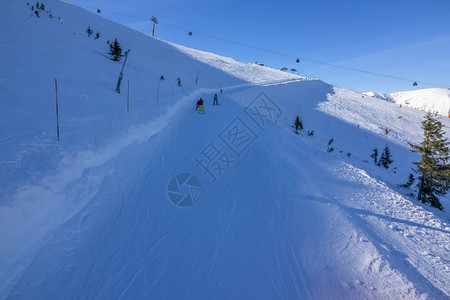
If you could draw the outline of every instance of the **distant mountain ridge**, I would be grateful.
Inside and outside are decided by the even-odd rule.
[[[364,94],[372,97],[393,102],[413,108],[426,111],[434,112],[440,115],[450,116],[450,90],[439,88],[430,88],[428,89],[423,89],[411,91],[405,91],[397,92],[389,94],[381,94],[374,92],[368,92]]]

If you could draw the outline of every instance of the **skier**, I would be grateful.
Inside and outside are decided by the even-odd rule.
[[[213,100],[214,98],[213,103],[213,105],[218,105],[218,98],[217,94],[215,94]]]
[[[200,112],[204,113],[203,103],[203,99],[201,98],[197,101],[197,105],[196,110],[199,112],[197,113],[202,113]]]
[[[182,87],[181,86],[181,79],[179,77],[177,78],[178,86]]]
[[[163,81],[164,80],[164,76],[162,75],[161,74],[160,80]]]
[[[37,17],[40,18],[39,13],[37,10],[34,12]]]
[[[220,94],[222,94],[222,89],[220,89]]]

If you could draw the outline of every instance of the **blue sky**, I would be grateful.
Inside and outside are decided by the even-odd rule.
[[[294,1],[196,0],[187,1],[179,0],[152,1],[144,0],[133,0],[125,2],[116,0],[70,0],[70,2],[93,12],[99,7],[102,16],[149,34],[151,33],[151,16],[157,17],[159,22],[155,30],[155,36],[179,44],[250,62],[258,61],[274,68],[296,68],[301,75],[319,78],[329,83],[362,92],[373,91],[384,93],[433,87],[450,88],[450,0],[380,0],[376,1],[354,0],[337,1],[327,0]],[[418,84],[417,88],[412,86],[415,80]],[[295,63],[298,56],[300,63]],[[379,76],[372,73],[386,75]]]

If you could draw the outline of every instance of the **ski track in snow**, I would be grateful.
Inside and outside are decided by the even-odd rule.
[[[421,143],[420,122],[425,112],[374,99],[323,82],[150,38],[63,2],[47,0],[45,6],[63,19],[31,18],[26,2],[12,1],[1,4],[9,14],[1,19],[0,31],[8,33],[0,47],[3,53],[2,62],[11,72],[0,79],[2,92],[0,138],[4,158],[0,163],[3,179],[0,189],[0,298],[62,299],[67,298],[250,299],[448,299],[450,295],[450,219],[447,212],[439,212],[408,197],[410,191],[397,187],[406,179],[415,156],[408,149],[407,142]],[[132,85],[131,110],[123,115],[124,95],[117,95],[111,88],[120,66],[105,59],[105,41],[118,36],[125,47],[132,49],[125,73]],[[168,182],[175,174],[190,172],[198,177],[202,185],[201,199],[190,208],[176,208],[167,198]],[[214,183],[194,159],[212,142],[233,160]],[[244,152],[234,156],[220,135],[237,117],[255,133],[256,139]],[[246,107],[262,92],[280,108],[283,114],[260,129],[246,112]],[[62,142],[56,145],[53,135],[54,107],[52,89],[55,76],[60,82]],[[387,171],[370,163],[370,150],[387,145],[392,148],[394,166]],[[295,136],[290,127],[298,114],[304,122],[306,129]],[[410,93],[398,93],[398,103],[410,102],[423,110],[431,106],[413,102]],[[85,23],[103,34],[99,42],[85,36]],[[204,97],[206,114],[198,115],[192,106],[199,97]],[[326,153],[329,138],[335,138],[335,153]],[[218,107],[211,106],[212,95],[221,89]],[[432,104],[442,114],[446,103]],[[73,58],[80,54],[87,60],[84,64]],[[178,76],[184,81],[180,88],[174,84]],[[450,205],[448,196],[442,200],[447,210]],[[450,120],[440,117],[448,130]],[[30,46],[36,52],[32,57],[28,52]],[[308,130],[314,130],[314,136],[305,135]],[[158,80],[163,73],[166,81]]]

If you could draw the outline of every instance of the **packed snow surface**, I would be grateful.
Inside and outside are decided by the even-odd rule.
[[[0,299],[7,299],[335,299],[448,299],[450,295],[450,196],[442,198],[443,212],[418,202],[412,194],[415,190],[402,187],[419,156],[411,152],[407,143],[420,143],[422,136],[421,123],[425,112],[387,101],[375,101],[370,97],[322,82],[154,39],[67,3],[47,0],[39,19],[25,1],[7,0],[0,3],[1,63],[4,69],[0,76]],[[124,51],[130,49],[119,94],[114,91],[123,62],[113,62],[108,55],[109,45],[116,37]],[[390,148],[394,162],[387,170],[375,165],[370,156],[375,146],[380,150]],[[205,102],[205,115],[195,111],[195,103],[201,96]],[[296,134],[292,126],[297,115],[305,127]],[[60,142],[56,138],[56,98],[58,102]],[[449,137],[450,119],[440,116]],[[220,105],[211,105],[217,92]],[[86,32],[89,25],[95,34],[89,37]]]

